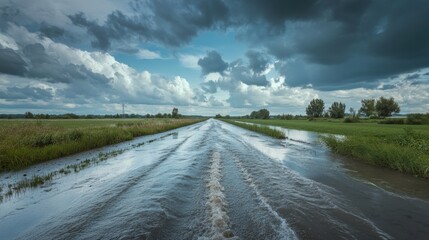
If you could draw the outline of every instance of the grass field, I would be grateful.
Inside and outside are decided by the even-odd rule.
[[[382,137],[386,136],[399,135],[405,133],[404,129],[410,129],[415,132],[423,135],[429,138],[429,125],[406,125],[384,124],[377,124],[377,121],[371,120],[362,120],[358,123],[345,123],[341,120],[327,119],[317,119],[312,121],[304,120],[267,120],[245,119],[240,119],[240,121],[247,122],[251,122],[261,124],[265,124],[283,127],[286,128],[295,129],[318,132],[344,135],[349,136],[373,136]]]
[[[345,123],[339,120],[327,120],[321,119],[311,121],[305,120],[271,120],[239,119],[242,121],[277,126],[292,129],[297,129],[317,132],[346,135],[345,139],[341,140],[331,136],[322,138],[327,145],[335,152],[345,156],[364,161],[368,163],[380,166],[387,167],[403,172],[426,178],[429,178],[429,125],[409,125],[379,124],[375,121],[362,121],[358,123]]]
[[[76,153],[132,139],[138,136],[153,134],[192,124],[204,119],[96,119],[86,120],[83,119],[79,120],[0,120],[0,172],[4,171],[19,170],[34,164]]]

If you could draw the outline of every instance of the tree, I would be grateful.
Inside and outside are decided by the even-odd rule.
[[[383,117],[387,117],[392,115],[392,113],[398,113],[400,112],[400,108],[398,104],[399,103],[396,103],[392,97],[388,99],[383,97],[380,97],[379,100],[377,100],[375,107],[376,110],[378,114],[378,116]]]
[[[375,112],[375,99],[364,99],[360,101],[362,105],[359,111],[359,112],[363,113],[368,117],[374,114]]]
[[[313,99],[310,103],[306,109],[306,112],[309,117],[321,117],[323,113],[324,109],[324,101],[321,99]]]
[[[257,118],[258,113],[256,112],[258,111],[252,111],[250,115],[250,118],[254,119]]]
[[[354,117],[356,116],[356,112],[354,108],[352,107],[350,107],[349,110],[351,116]]]
[[[172,117],[174,118],[178,118],[178,108],[173,108],[172,113]]]
[[[259,118],[264,119],[269,119],[270,113],[267,109],[261,109],[257,112],[259,112]]]
[[[345,114],[345,111],[346,105],[340,102],[334,102],[329,109],[329,114],[331,118],[343,118]]]
[[[32,118],[35,116],[30,112],[25,112],[25,118]]]
[[[261,109],[258,111],[252,111],[250,115],[250,118],[256,119],[254,118],[261,119],[269,119],[270,112],[266,109]]]

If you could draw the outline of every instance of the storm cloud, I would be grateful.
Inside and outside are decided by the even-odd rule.
[[[407,71],[412,71],[429,65],[429,32],[427,28],[429,5],[423,0],[410,2],[397,0],[392,1],[352,0],[324,1],[309,0],[299,1],[285,0],[259,1],[255,0],[247,1],[199,1],[193,0],[171,1],[145,1],[135,0],[130,2],[130,12],[112,11],[104,20],[91,18],[80,12],[67,15],[72,24],[85,29],[93,38],[91,42],[92,47],[106,51],[112,48],[112,44],[132,38],[156,42],[167,46],[178,47],[188,43],[201,31],[235,29],[239,40],[264,47],[270,55],[279,60],[287,62],[291,59],[298,60],[282,68],[280,73],[288,76],[287,84],[294,86],[303,86],[311,83],[315,88],[326,89],[334,89],[338,86],[354,86],[357,82],[369,87],[373,81]],[[225,70],[225,66],[213,52],[200,62],[204,74]],[[250,66],[254,72],[262,71],[266,62],[255,52],[250,51],[246,54],[250,61]],[[63,29],[42,23],[40,31],[43,35],[52,38],[64,35]],[[8,21],[19,19],[19,11],[10,6],[3,6],[2,19]],[[24,69],[11,69],[8,71],[20,71]],[[309,77],[307,73],[303,69],[311,72]]]
[[[67,47],[63,44],[54,42],[46,38],[40,38],[37,34],[28,32],[25,28],[11,27],[10,32],[11,37],[21,36],[23,40],[19,42],[11,42],[17,49],[0,49],[0,56],[4,56],[4,61],[0,61],[4,67],[0,76],[1,83],[0,88],[0,98],[8,101],[29,99],[34,100],[49,101],[55,98],[68,103],[80,104],[97,103],[119,103],[123,102],[141,104],[172,104],[183,105],[191,102],[195,94],[185,79],[178,77],[169,79],[147,72],[138,72],[126,65],[118,62],[109,53],[95,52],[89,52]]]
[[[0,72],[2,73],[18,75],[22,75],[27,71],[25,67],[26,67],[26,63],[13,49],[7,48],[5,49],[0,49]]]
[[[24,87],[7,87],[4,91],[0,90],[0,97],[1,99],[5,99],[7,101],[13,101],[25,99],[30,99],[34,101],[41,100],[51,100],[53,95],[52,94],[51,89],[44,89],[36,87],[26,86]]]
[[[215,51],[209,51],[206,56],[198,60],[198,64],[201,68],[204,75],[211,73],[223,73],[223,72],[228,66],[228,64],[224,61],[219,53]]]
[[[397,0],[343,0],[329,1],[307,0],[272,0],[268,1],[248,0],[229,1],[225,0],[132,0],[126,3],[112,1],[97,3],[67,2],[44,0],[38,4],[22,0],[0,2],[0,77],[3,82],[1,99],[22,99],[23,94],[46,101],[60,95],[70,102],[85,98],[94,101],[112,103],[127,102],[151,104],[195,104],[201,102],[218,106],[228,103],[233,107],[265,106],[269,104],[289,103],[302,104],[289,99],[284,94],[299,97],[295,92],[300,92],[305,100],[316,95],[314,91],[329,93],[338,90],[392,91],[411,82],[422,85],[429,84],[427,69],[429,65],[429,33],[427,25],[429,21],[429,4],[424,0],[407,1]],[[197,72],[189,75],[196,82],[192,85],[178,73],[165,77],[162,73],[151,73],[148,69],[154,65],[150,60],[167,62],[175,58],[183,63],[185,55],[187,70]],[[223,97],[223,102],[215,98],[220,90],[227,92],[228,98]],[[229,41],[237,41],[240,49],[225,46]],[[15,86],[11,79],[16,78],[28,80]],[[40,84],[33,89],[28,86],[32,82]],[[164,69],[171,66],[166,64],[154,69]],[[210,42],[210,46],[203,46],[202,41]],[[44,99],[39,93],[47,95]],[[224,37],[227,41],[218,41]]]
[[[115,11],[108,15],[106,21],[100,24],[93,20],[89,20],[82,12],[67,16],[75,25],[83,27],[96,39],[90,43],[93,47],[104,50],[108,50],[111,46],[111,40],[121,40],[125,38],[134,37],[142,38],[147,41],[153,41],[174,47],[179,47],[189,42],[200,31],[210,29],[218,29],[224,27],[229,15],[228,9],[224,2],[220,0],[208,1],[180,1],[170,0],[168,1],[132,1],[130,5],[134,11],[133,15],[129,16],[120,11]]]
[[[253,50],[246,52],[246,55],[249,60],[249,66],[255,73],[259,73],[263,72],[267,68],[269,61],[262,53],[255,51],[251,51]]]

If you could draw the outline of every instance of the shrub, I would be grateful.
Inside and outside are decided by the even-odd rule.
[[[32,147],[43,147],[54,144],[55,143],[55,139],[53,135],[51,134],[41,134],[43,135],[38,135],[34,137],[32,145]]]
[[[356,123],[360,121],[358,117],[348,117],[346,118],[345,118],[343,122],[346,123]]]
[[[381,121],[377,122],[380,124],[404,124],[405,122],[405,120],[403,119],[386,119]]]
[[[75,129],[73,130],[70,132],[69,131],[68,138],[73,141],[77,141],[81,139],[83,135],[83,132],[80,130]]]
[[[407,115],[406,124],[419,125],[424,124],[428,124],[429,122],[429,113],[425,114],[411,114]]]

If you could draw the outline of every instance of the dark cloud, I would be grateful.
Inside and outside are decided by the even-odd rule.
[[[227,69],[228,65],[222,58],[218,52],[214,51],[209,51],[205,57],[198,60],[198,65],[201,67],[203,75],[205,75],[211,73],[222,73]]]
[[[427,58],[429,51],[429,31],[427,31],[427,22],[429,22],[429,4],[425,1],[416,1],[411,4],[409,2],[395,1],[387,8],[387,12],[382,16],[384,21],[380,29],[380,33],[373,36],[370,40],[369,50],[373,53],[385,58],[401,60],[402,59]]]
[[[114,37],[110,34],[109,29],[99,25],[94,21],[91,21],[87,20],[85,15],[82,13],[77,13],[79,14],[71,15],[69,17],[70,19],[75,25],[87,28],[87,31],[96,38],[96,40],[91,42],[91,44],[94,48],[98,48],[104,50],[105,50],[109,49],[111,44],[110,42],[110,38]]]
[[[303,0],[299,1],[289,0],[273,0],[269,1],[249,0],[242,0],[238,1],[228,1],[230,7],[235,17],[235,21],[241,24],[254,23],[262,21],[267,23],[272,26],[279,27],[283,25],[286,20],[293,20],[313,18],[319,14],[319,1],[315,0]]]
[[[50,57],[46,54],[45,49],[43,45],[39,43],[34,43],[36,44],[30,44],[26,46],[23,48],[23,52],[28,59],[34,64],[38,64],[47,63],[51,64],[55,63],[55,60]]]
[[[9,48],[4,48],[6,49],[0,49],[0,73],[10,74],[15,75],[24,75],[27,70],[26,67],[26,63],[14,50]]]
[[[259,14],[252,10],[255,6],[244,6],[240,14],[248,17],[252,12],[258,20],[239,29],[239,38],[244,41],[250,41],[255,44],[265,46],[268,52],[279,59],[287,61],[295,60],[281,73],[287,75],[288,83],[292,86],[304,86],[310,83],[316,88],[330,90],[345,86],[358,86],[365,87],[374,86],[374,82],[389,76],[419,69],[429,65],[429,32],[427,28],[429,5],[426,1],[416,1],[411,4],[405,1],[328,1],[315,4],[310,2],[302,3],[304,12],[297,11],[295,15],[284,12],[278,14],[270,8],[279,8],[281,4],[274,1],[275,5],[267,4],[267,6],[258,5]],[[272,12],[274,17],[269,17],[265,12]],[[288,1],[281,1],[287,6]]]
[[[0,28],[6,28],[9,21],[10,22],[14,22],[17,17],[20,13],[19,9],[13,6],[3,6],[1,7],[0,8]]]
[[[24,62],[20,56],[13,49],[0,49],[0,72],[7,73],[12,75],[23,76],[32,79],[37,79],[51,83],[66,83],[66,87],[57,92],[62,96],[69,99],[79,100],[92,99],[96,98],[100,99],[107,95],[113,96],[114,92],[110,84],[111,80],[101,74],[95,73],[81,65],[69,64],[62,64],[47,54],[45,48],[39,43],[24,46],[22,52],[29,63]],[[51,91],[27,86],[23,88],[13,87],[9,87],[6,92],[1,93],[0,98],[7,99],[32,99],[49,100],[53,97]]]
[[[49,25],[45,23],[42,23],[39,30],[41,34],[41,35],[52,39],[55,39],[63,36],[65,32],[65,30],[59,27],[51,25]]]
[[[0,91],[0,99],[4,99],[7,101],[12,101],[28,99],[35,100],[51,100],[53,96],[51,90],[47,90],[36,87],[27,86],[22,88],[18,87],[9,87],[4,91]]]
[[[245,54],[248,58],[249,62],[249,66],[255,73],[259,73],[263,72],[267,68],[269,61],[264,54],[256,51],[249,51]]]
[[[205,92],[210,93],[216,93],[217,91],[218,86],[217,83],[211,80],[212,81],[204,82],[205,83],[201,84],[201,87]]]
[[[409,75],[407,77],[408,80],[416,79],[420,77],[421,75],[417,73]]]
[[[66,83],[79,88],[72,92],[73,94],[90,96],[99,91],[96,89],[102,89],[106,91],[110,88],[109,83],[111,80],[106,78],[105,75],[94,73],[82,65],[68,64],[63,65],[55,59],[47,55],[44,47],[39,43],[31,44],[24,47],[23,52],[29,61],[30,59],[31,64],[27,73],[26,76],[30,78],[46,79],[48,81],[54,83]],[[70,90],[69,86],[68,90]]]
[[[236,64],[236,65],[232,66],[230,70],[230,77],[232,81],[236,82],[240,82],[240,81],[248,85],[266,86],[267,82],[266,78],[264,75],[260,75],[256,74],[255,73],[250,71],[250,69],[246,66]]]
[[[131,6],[134,11],[134,15],[129,16],[119,11],[115,11],[108,15],[107,19],[103,24],[99,24],[95,21],[88,20],[86,16],[82,13],[71,15],[69,17],[73,23],[78,26],[85,27],[90,34],[94,36],[96,40],[92,42],[92,46],[106,51],[110,48],[112,40],[124,40],[130,37],[137,37],[146,41],[152,41],[161,43],[168,46],[177,47],[187,43],[196,36],[199,31],[207,29],[216,29],[224,27],[229,15],[228,8],[222,0],[206,1],[193,0],[181,1],[172,0],[166,1],[132,1]]]
[[[259,72],[255,72],[250,66],[245,65],[241,59],[231,62],[226,70],[220,78],[215,81],[211,80],[205,82],[201,84],[201,89],[208,93],[216,93],[218,89],[221,89],[229,92],[231,96],[228,102],[234,102],[234,107],[240,106],[244,106],[244,100],[240,102],[239,97],[240,99],[239,93],[235,93],[242,83],[247,85],[260,86],[267,86],[268,82],[265,75],[260,74]],[[260,66],[255,68],[264,70],[266,68],[261,68]],[[216,58],[221,58],[220,55]]]
[[[110,99],[114,99],[114,98],[117,93],[109,84],[111,80],[105,76],[101,74],[95,73],[89,70],[83,66],[79,65],[68,64],[64,69],[67,69],[66,75],[69,76],[69,79],[62,79],[70,82],[65,89],[59,91],[59,95],[63,96],[74,101],[79,101],[88,102],[84,100],[93,99],[98,99],[103,102],[107,101],[103,98],[108,95]]]
[[[188,43],[200,32],[209,30],[223,30],[234,31],[238,39],[260,49],[279,60],[282,66],[276,66],[277,71],[286,77],[286,84],[293,86],[306,86],[310,83],[315,89],[327,90],[357,87],[375,87],[380,79],[429,67],[429,32],[426,27],[429,20],[429,4],[424,0],[407,1],[397,0],[344,0],[330,1],[308,0],[273,0],[269,1],[247,0],[228,1],[224,0],[205,1],[197,0],[170,0],[166,1],[146,0],[135,0],[130,3],[132,13],[113,11],[102,20],[80,13],[70,12],[68,17],[74,25],[84,28],[92,37],[92,47],[106,51],[128,41],[153,42],[169,47],[179,47]],[[27,23],[26,27],[40,32],[44,37],[59,38],[68,34],[60,28],[44,23],[40,26],[32,22],[19,20],[25,17],[19,9],[14,7],[12,0],[9,5],[0,8],[0,26],[3,30],[9,22],[19,25]],[[0,71],[10,74],[24,74],[28,67],[18,53],[3,49],[0,55],[0,59],[9,54],[15,62],[0,61]],[[216,52],[200,60],[203,74],[214,72],[223,72],[228,66]],[[233,78],[249,84],[263,86],[266,82],[266,78],[250,74],[244,65],[231,70]],[[266,66],[268,57],[251,51],[246,54],[249,61],[249,67],[255,73],[260,73]],[[48,71],[47,67],[55,63],[46,62],[38,65],[43,73]],[[41,77],[43,74],[32,68],[28,74]],[[122,47],[119,51],[134,51]],[[213,87],[207,87],[208,92],[213,91]],[[57,76],[58,81],[66,81]]]

